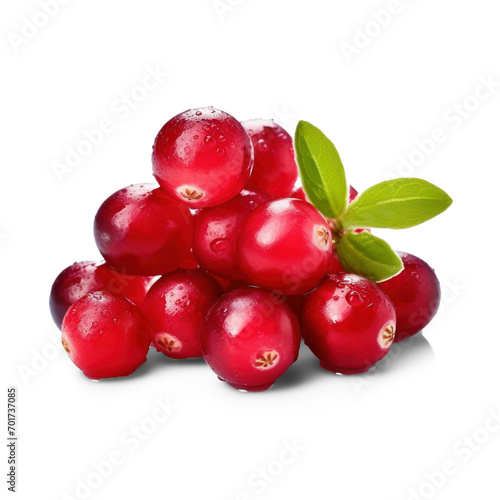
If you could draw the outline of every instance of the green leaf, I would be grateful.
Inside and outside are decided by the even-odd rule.
[[[403,264],[400,257],[394,252],[387,242],[365,231],[361,233],[349,232],[336,243],[336,247],[341,265],[346,271],[358,274],[377,282],[385,281],[398,274],[403,270]]]
[[[327,218],[337,218],[346,211],[348,203],[348,188],[344,169],[339,155],[333,143],[316,127],[305,121],[300,121],[297,126],[295,137],[295,146],[296,156],[302,181],[303,188],[312,204]]]
[[[371,187],[358,196],[354,202],[350,204],[346,213],[341,220],[344,227],[367,227],[400,229],[412,227],[431,219],[444,211],[452,204],[452,199],[442,190],[433,184],[424,180],[416,178],[401,178],[382,182]]]

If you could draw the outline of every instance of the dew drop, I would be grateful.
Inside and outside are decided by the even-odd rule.
[[[340,300],[339,299],[339,298],[336,294],[334,297],[333,295],[333,300],[336,301]]]
[[[197,110],[195,114],[198,116],[201,116],[202,114],[202,112],[198,110],[198,112]]]
[[[104,317],[108,317],[110,314],[109,310],[106,310],[106,309],[102,311],[101,314]]]
[[[200,137],[198,135],[194,135],[193,138],[195,140],[196,140]]]
[[[204,124],[202,128],[205,131],[209,131],[211,130],[211,126],[208,124]]]
[[[93,327],[97,327],[98,326],[98,322],[96,321],[95,320],[92,324]]]
[[[346,295],[346,299],[348,303],[352,306],[358,306],[362,304],[363,304],[364,300],[358,292],[354,291],[351,291]]]
[[[175,302],[176,305],[180,305],[182,302],[182,300],[181,299],[177,299]]]
[[[210,247],[212,251],[216,252],[220,252],[226,250],[230,245],[230,243],[228,239],[224,238],[219,238],[214,240],[210,243]]]
[[[183,290],[183,286],[181,284],[178,289],[181,290]]]
[[[189,154],[191,150],[189,146],[186,146],[184,149],[184,153]]]

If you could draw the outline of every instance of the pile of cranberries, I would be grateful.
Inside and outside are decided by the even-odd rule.
[[[154,142],[152,158],[154,176],[159,184],[138,184],[121,189],[105,200],[95,215],[94,235],[105,263],[78,262],[62,271],[51,288],[50,306],[53,319],[62,330],[62,342],[72,361],[91,379],[127,376],[145,362],[150,345],[171,359],[202,357],[221,380],[240,390],[257,391],[268,389],[297,359],[302,337],[325,369],[342,374],[362,374],[387,354],[392,344],[415,334],[427,325],[438,309],[441,289],[434,271],[418,257],[400,252],[405,270],[379,285],[361,276],[343,272],[332,241],[331,225],[296,186],[298,174],[291,135],[271,120],[256,119],[241,123],[227,113],[210,107],[190,110],[175,116],[162,127]],[[358,195],[351,187],[351,201]]]

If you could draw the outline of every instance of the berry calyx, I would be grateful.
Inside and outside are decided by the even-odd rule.
[[[250,283],[286,295],[296,295],[310,290],[319,283],[326,273],[330,262],[332,250],[332,239],[330,230],[324,217],[309,203],[299,200],[290,198],[266,202],[255,209],[243,220],[238,241],[239,265],[246,279]]]
[[[252,140],[255,161],[252,173],[247,184],[247,188],[261,190],[276,198],[289,197],[298,176],[298,169],[296,164],[292,138],[287,131],[272,120],[254,119],[241,122]]]
[[[357,275],[340,273],[326,276],[317,288],[305,297],[302,312],[302,325],[305,342],[320,361],[320,365],[327,370],[343,374],[363,373],[386,355],[394,339],[396,326],[396,314],[394,306],[388,297],[374,282]]]
[[[97,246],[109,266],[131,275],[155,276],[167,273],[176,269],[187,256],[191,246],[193,218],[187,206],[169,197],[153,184],[140,184],[121,189],[109,197],[100,207],[95,218],[94,233]]]
[[[389,296],[395,306],[397,318],[397,328],[395,334],[395,342],[400,342],[422,330],[435,316],[439,307],[441,293],[439,281],[433,269],[421,259],[413,255],[402,252],[397,252],[403,261],[404,269],[397,275],[377,285]]]
[[[230,200],[242,190],[250,177],[254,161],[252,142],[243,126],[231,115],[215,108],[210,107],[189,110],[175,116],[162,127],[154,142],[152,158],[154,176],[167,194],[193,208],[197,208],[215,206]]]
[[[154,284],[147,295],[142,308],[150,329],[152,343],[157,350],[169,357],[177,359],[201,356],[200,337],[200,332],[205,322],[205,317],[213,303],[222,295],[222,289],[213,277],[200,270],[178,270],[162,277]]]
[[[239,195],[224,204],[214,207],[199,210],[194,218],[193,252],[197,261],[205,269],[211,273],[230,280],[242,279],[242,274],[239,268],[237,253],[237,240],[243,219],[254,209],[264,202],[268,201],[272,198],[265,193],[252,190],[243,190]]]
[[[145,362],[150,343],[150,337],[147,325],[140,310],[133,304],[123,297],[117,296],[105,291],[98,291],[89,293],[74,303],[65,315],[62,325],[62,343],[64,348],[73,362],[88,378],[97,379],[127,376],[134,372],[139,366]]]
[[[207,363],[220,379],[237,389],[254,392],[269,389],[297,358],[300,344],[300,328],[296,317],[287,305],[275,300],[271,292],[259,288],[245,287],[236,289],[223,295],[212,307],[207,315],[205,327],[201,335],[201,343],[203,355]]]
[[[148,277],[124,275],[111,268],[106,264],[101,264],[91,261],[82,262],[76,262],[62,271],[55,280],[51,288],[49,304],[52,317],[56,324],[60,329],[65,314],[71,305],[89,292],[101,290],[124,296],[140,308],[149,288],[152,279]]]

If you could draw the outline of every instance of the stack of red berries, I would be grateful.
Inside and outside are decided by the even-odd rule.
[[[364,373],[388,352],[393,341],[400,341],[420,331],[436,314],[441,293],[436,274],[423,260],[409,254],[399,253],[405,268],[397,276],[378,284],[359,275],[343,272],[331,235],[335,220],[327,220],[308,200],[301,188],[294,188],[298,177],[292,138],[283,128],[270,120],[253,120],[241,123],[227,113],[213,108],[200,108],[181,113],[164,124],[153,145],[153,173],[159,184],[133,185],[115,192],[100,206],[95,218],[95,241],[106,263],[82,262],[73,264],[59,275],[53,285],[50,300],[52,316],[62,331],[62,342],[72,361],[91,379],[127,376],[145,362],[150,344],[170,358],[203,357],[219,378],[237,389],[256,391],[269,389],[297,358],[302,337],[325,369],[342,374]],[[350,200],[356,198],[357,192],[351,187]]]

